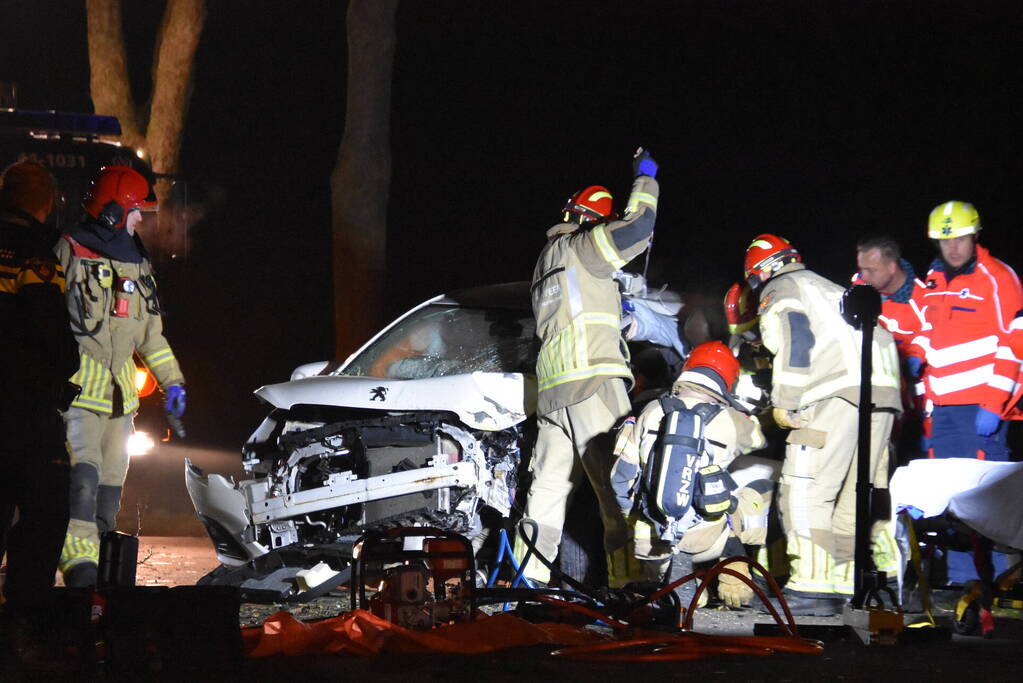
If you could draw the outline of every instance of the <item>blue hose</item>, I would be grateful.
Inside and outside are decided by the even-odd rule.
[[[488,578],[487,587],[493,587],[496,582],[500,572],[503,562],[506,557],[511,564],[516,573],[512,583],[512,587],[516,587],[522,583],[528,588],[534,588],[533,584],[527,577],[523,576],[525,565],[520,566],[514,554],[514,551],[510,543],[506,530],[503,527],[500,531],[499,546],[498,553],[495,561],[495,565]]]

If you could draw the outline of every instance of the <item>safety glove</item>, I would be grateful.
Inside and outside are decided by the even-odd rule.
[[[718,596],[725,605],[730,608],[740,608],[751,603],[754,594],[752,589],[738,578],[722,572],[718,577]],[[750,574],[748,567],[745,563],[736,562],[728,565],[728,568],[749,578]]]
[[[659,167],[657,163],[648,152],[643,147],[639,147],[634,155],[633,162],[633,171],[635,177],[645,175],[655,179]]]
[[[983,437],[989,436],[998,430],[1001,420],[1000,415],[982,407],[979,407],[975,419],[975,427],[977,435]]]
[[[165,411],[177,418],[182,417],[186,409],[186,393],[183,385],[175,384],[167,388],[165,400]]]
[[[775,407],[772,412],[775,423],[780,427],[786,429],[799,429],[806,426],[806,421],[797,412]]]

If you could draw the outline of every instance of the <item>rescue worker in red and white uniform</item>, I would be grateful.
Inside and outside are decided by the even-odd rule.
[[[614,273],[645,250],[653,233],[658,199],[657,164],[642,148],[633,160],[634,183],[623,219],[612,221],[612,197],[604,187],[592,186],[577,193],[566,204],[563,222],[550,228],[532,277],[531,296],[541,347],[537,362],[538,398],[538,438],[530,465],[533,476],[524,514],[538,523],[537,551],[553,561],[559,549],[569,494],[585,472],[597,496],[603,522],[610,586],[620,586],[632,579],[631,568],[639,569],[628,548],[629,529],[610,488],[611,444],[610,429],[631,410],[626,383],[633,381],[620,331],[622,304]],[[523,574],[534,582],[549,584],[549,570],[531,557]],[[515,549],[521,557],[525,549],[519,538]]]
[[[54,249],[66,275],[67,306],[79,350],[81,368],[71,380],[83,388],[65,415],[71,454],[71,516],[59,565],[67,586],[96,585],[100,534],[115,529],[122,488],[128,468],[127,439],[133,430],[132,418],[139,405],[133,356],[137,352],[166,394],[166,411],[178,418],[185,410],[184,378],[164,334],[153,271],[137,229],[142,220],[141,209],[155,207],[148,181],[132,168],[111,165],[99,171],[83,204],[87,216],[63,235]]]
[[[858,271],[853,278],[853,284],[867,284],[878,290],[882,299],[882,313],[878,320],[893,336],[901,357],[908,355],[908,345],[918,334],[924,323],[922,298],[925,284],[915,276],[915,270],[907,260],[901,257],[899,245],[887,234],[861,239],[856,246]]]
[[[781,476],[778,503],[789,556],[790,576],[784,592],[793,613],[827,616],[838,613],[853,591],[856,464],[861,352],[861,333],[846,323],[839,310],[844,288],[806,269],[799,253],[786,239],[767,233],[756,237],[745,252],[745,274],[750,286],[759,291],[760,331],[765,347],[773,353],[771,401],[776,424],[789,430]],[[870,470],[875,488],[887,486],[888,444],[894,418],[900,409],[898,357],[891,334],[879,328],[874,335],[873,355]],[[874,562],[880,571],[893,571],[899,564],[891,520],[876,523],[871,531]]]
[[[1015,389],[1007,403],[1005,414],[1006,419],[1023,420],[1023,308],[1015,316],[1010,325],[1010,331],[1007,345],[999,349],[1002,355],[1015,360],[1020,364],[1020,368]]]
[[[911,341],[920,333],[924,323],[923,310],[924,282],[915,277],[915,272],[908,260],[902,258],[898,243],[888,235],[875,235],[859,240],[856,247],[858,272],[853,276],[853,284],[868,284],[879,291],[882,301],[882,310],[878,320],[893,336],[902,362],[908,359]],[[900,463],[910,459],[922,451],[926,453],[929,449],[930,421],[927,416],[925,384],[910,378],[910,373],[904,371],[902,391],[904,412],[894,427]]]
[[[929,214],[928,235],[938,245],[939,257],[934,260],[927,275],[923,295],[925,321],[919,334],[912,340],[908,364],[912,375],[923,373],[929,398],[935,403],[932,414],[931,458],[963,457],[1002,461],[1010,459],[1006,441],[1007,423],[1003,418],[1013,409],[1009,397],[1015,392],[1020,363],[1010,349],[1012,320],[1023,305],[1023,290],[1015,271],[976,242],[982,225],[977,211],[969,202],[949,201],[938,206]]]

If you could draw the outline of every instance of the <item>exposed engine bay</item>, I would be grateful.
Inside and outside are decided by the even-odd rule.
[[[453,410],[386,410],[288,402],[308,399],[295,393],[294,386],[313,383],[334,396],[347,392],[350,406],[354,395],[396,407],[416,405],[419,391],[401,393],[401,382],[352,377],[319,377],[260,389],[264,398],[278,405],[253,433],[243,448],[242,465],[253,478],[236,482],[217,474],[205,475],[190,463],[186,466],[186,482],[196,510],[213,540],[219,561],[230,567],[240,567],[283,551],[292,555],[304,549],[340,571],[355,539],[369,529],[424,525],[460,533],[482,545],[485,536],[479,515],[485,507],[506,518],[512,509],[528,423],[522,406],[523,376],[505,373],[474,373],[415,382],[420,391],[425,383],[434,403],[448,403]],[[466,404],[489,409],[462,411]],[[296,564],[291,558],[279,561],[282,566]]]

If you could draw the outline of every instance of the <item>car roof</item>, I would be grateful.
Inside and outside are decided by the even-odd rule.
[[[461,305],[474,307],[501,308],[531,311],[531,302],[529,290],[530,283],[526,281],[520,281],[456,290],[448,293],[439,298],[436,303]]]

